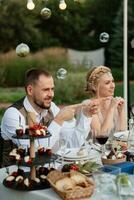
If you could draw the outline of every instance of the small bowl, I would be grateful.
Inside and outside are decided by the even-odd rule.
[[[121,163],[126,161],[126,155],[123,155],[123,158],[115,159],[111,159],[101,158],[102,164],[105,165],[109,165],[114,164]]]

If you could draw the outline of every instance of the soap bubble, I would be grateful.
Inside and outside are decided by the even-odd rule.
[[[134,37],[131,42],[131,47],[134,48]]]
[[[30,49],[28,45],[23,43],[19,44],[16,48],[16,54],[21,57],[24,57],[28,55],[30,51]]]
[[[109,34],[105,32],[104,32],[100,34],[99,38],[100,42],[105,43],[107,43],[109,40]]]
[[[67,75],[67,70],[63,68],[59,68],[61,69],[58,69],[57,74],[57,78],[60,79],[65,79]]]
[[[42,9],[40,13],[43,18],[46,19],[50,18],[52,13],[51,14],[51,10],[48,8],[46,7]]]

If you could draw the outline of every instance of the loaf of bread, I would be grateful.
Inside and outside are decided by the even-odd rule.
[[[50,172],[47,176],[48,179],[55,184],[57,181],[66,177],[64,174],[57,170],[54,170]]]
[[[75,184],[83,187],[87,187],[89,185],[87,181],[85,176],[77,172],[73,171],[71,171],[70,174],[71,181],[72,179],[75,183]]]
[[[55,170],[53,171],[51,171],[47,176],[47,178],[51,185],[57,193],[58,194],[60,195],[62,199],[67,200],[75,200],[87,198],[91,196],[94,190],[94,184],[91,180],[91,185],[89,179],[83,175],[78,172],[71,171],[70,173],[63,173],[59,171]]]
[[[71,179],[68,177],[61,179],[56,182],[55,185],[58,190],[64,192],[70,190],[72,190],[76,185],[75,181]]]

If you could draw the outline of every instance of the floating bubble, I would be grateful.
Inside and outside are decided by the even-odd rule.
[[[65,79],[67,75],[67,70],[63,68],[60,68],[57,72],[57,78],[60,79]]]
[[[105,43],[109,41],[109,34],[105,32],[104,32],[100,34],[99,38],[100,42]]]
[[[50,18],[52,13],[50,9],[46,7],[42,9],[40,13],[43,18],[46,19]]]
[[[16,54],[21,57],[24,57],[28,55],[30,51],[30,49],[28,45],[23,43],[19,44],[16,48]]]
[[[134,37],[131,42],[131,47],[134,48]]]

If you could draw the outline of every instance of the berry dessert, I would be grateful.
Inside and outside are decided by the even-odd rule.
[[[62,169],[62,172],[69,172],[73,170],[74,171],[79,171],[81,173],[86,174],[90,174],[98,170],[100,166],[100,165],[95,162],[91,161],[87,161],[83,163],[84,162],[79,161],[76,165],[76,163],[65,164]]]
[[[34,136],[32,137],[42,136],[46,136],[48,134],[47,129],[47,127],[40,124],[36,124],[31,127],[29,127],[29,135]]]

